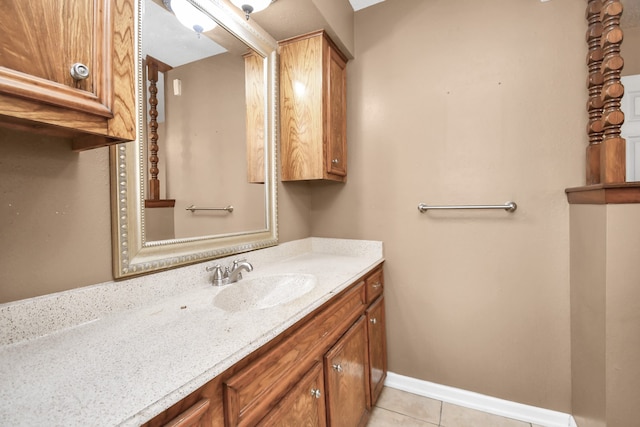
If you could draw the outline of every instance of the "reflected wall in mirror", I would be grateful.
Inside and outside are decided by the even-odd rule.
[[[218,43],[209,38],[224,30],[214,29],[199,34],[181,24],[170,10],[168,0],[160,5],[151,0],[144,0],[142,51],[148,84],[144,84],[148,122],[145,148],[149,152],[145,195],[146,240],[151,241],[225,234],[265,228],[264,187],[254,184],[259,179],[249,177],[250,164],[261,162],[252,155],[253,145],[246,142],[258,140],[264,146],[264,111],[263,58],[235,39],[217,37]],[[259,182],[265,181],[263,171]],[[249,130],[258,135],[246,135]],[[156,175],[148,177],[155,169]]]
[[[245,21],[221,0],[190,0],[188,4],[218,23],[215,28],[197,33],[181,24],[161,0],[141,0],[139,5],[138,96],[138,139],[134,142],[120,145],[112,149],[114,201],[114,276],[123,277],[234,254],[277,244],[275,158],[276,42],[253,23]],[[230,207],[234,209],[208,210]]]

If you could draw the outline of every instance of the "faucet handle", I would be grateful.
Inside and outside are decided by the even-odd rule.
[[[218,263],[217,265],[216,265],[212,267],[207,267],[206,270],[207,272],[213,271],[213,277],[212,281],[214,286],[220,286],[224,284],[224,274],[222,268]]]
[[[236,259],[233,261],[233,265],[232,267],[233,269],[237,268],[239,263],[241,262],[245,262],[247,261],[246,258],[242,258],[244,259]]]

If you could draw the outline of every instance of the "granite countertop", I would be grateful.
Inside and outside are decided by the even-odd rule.
[[[95,426],[140,425],[198,388],[282,332],[383,261],[381,242],[310,238],[246,254],[246,258],[255,265],[253,272],[245,273],[243,281],[223,287],[212,287],[209,274],[204,274],[204,264],[188,267],[172,273],[152,275],[157,282],[147,286],[140,283],[150,281],[149,277],[98,285],[91,289],[0,305],[0,325],[5,336],[0,337],[0,425]],[[241,309],[221,309],[215,297],[231,287],[243,286],[243,282],[284,273],[312,275],[315,281],[313,288],[290,302],[273,307],[244,309],[243,300],[236,305]],[[172,291],[166,291],[179,274],[181,279]],[[119,291],[104,291],[108,286],[119,287]],[[86,300],[97,297],[104,301],[87,303]],[[74,305],[80,306],[83,313],[75,313]],[[124,301],[130,296],[136,303]],[[33,321],[34,313],[42,319]],[[74,304],[80,297],[84,303]],[[222,265],[229,260],[218,260]],[[28,329],[25,322],[34,325]]]

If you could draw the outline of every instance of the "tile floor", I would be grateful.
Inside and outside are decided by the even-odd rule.
[[[409,427],[432,427],[436,426],[443,427],[543,427],[526,422],[507,418],[475,410],[420,396],[385,386],[371,414],[368,427],[404,426]]]

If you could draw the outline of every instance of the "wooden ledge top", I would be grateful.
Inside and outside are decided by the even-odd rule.
[[[626,183],[606,184],[598,184],[579,187],[569,188],[565,190],[569,204],[619,204],[640,203],[640,182],[630,182]]]
[[[156,208],[171,207],[175,207],[175,199],[161,199],[157,200],[147,199],[145,201],[145,208]]]

